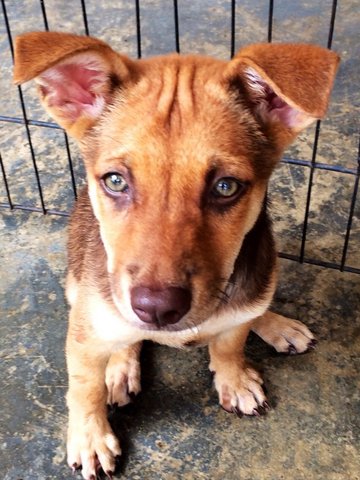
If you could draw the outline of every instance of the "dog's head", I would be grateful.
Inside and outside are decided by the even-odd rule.
[[[107,254],[107,265],[114,302],[129,321],[142,323],[151,328],[165,326],[176,329],[202,321],[219,306],[219,295],[231,276],[245,236],[253,228],[262,208],[268,179],[284,149],[300,131],[325,113],[338,61],[337,54],[316,46],[289,44],[260,44],[243,48],[230,63],[204,57],[171,55],[136,61],[114,52],[108,45],[98,39],[59,33],[30,33],[18,37],[16,45],[15,82],[22,83],[35,77],[43,104],[57,122],[79,140],[85,161],[91,204],[100,226],[101,237]]]

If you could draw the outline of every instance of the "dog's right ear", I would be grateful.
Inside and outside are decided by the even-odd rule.
[[[41,100],[45,108],[55,120],[75,138],[80,139],[89,128],[94,125],[106,106],[111,100],[112,94],[115,87],[125,83],[129,80],[134,69],[134,63],[128,58],[113,51],[109,45],[98,39],[90,37],[56,32],[34,32],[24,34],[16,38],[15,51],[14,82],[20,84],[33,79],[37,82]]]

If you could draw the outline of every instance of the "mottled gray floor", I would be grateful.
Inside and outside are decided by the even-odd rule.
[[[278,355],[255,336],[249,339],[248,352],[251,359],[263,372],[272,409],[266,418],[245,418],[240,420],[219,408],[207,367],[207,353],[205,349],[196,349],[186,352],[150,344],[146,346],[142,357],[143,391],[134,404],[112,415],[113,424],[121,439],[124,451],[120,479],[217,479],[276,480],[293,478],[299,480],[356,480],[360,478],[359,443],[359,346],[360,276],[283,261],[279,287],[275,302],[276,311],[301,319],[315,331],[320,343],[315,352],[294,358]],[[65,266],[65,219],[37,214],[1,212],[0,286],[1,390],[0,466],[4,480],[56,480],[72,478],[65,464],[65,448],[64,439],[66,420],[65,402],[66,378],[63,349],[67,310],[64,299],[63,286]]]
[[[112,422],[121,439],[124,452],[120,478],[132,480],[212,479],[219,480],[359,480],[359,380],[360,276],[282,260],[280,282],[274,305],[277,311],[302,320],[312,328],[320,341],[315,352],[299,357],[278,356],[255,336],[249,339],[248,355],[263,372],[273,409],[266,418],[237,419],[219,409],[208,371],[206,349],[196,349],[186,353],[155,345],[146,345],[143,354],[143,392],[132,406],[112,414]],[[64,440],[66,417],[64,397],[67,382],[63,349],[67,312],[64,297],[66,218],[0,209],[0,477],[6,480],[59,480],[72,478],[65,464]],[[358,38],[359,13],[356,0],[342,0],[338,4],[333,47],[342,57],[329,111],[321,127],[317,161],[352,169],[357,167],[360,95],[358,87],[360,52]],[[340,262],[355,177],[349,174],[315,171],[305,256],[329,262]],[[230,45],[230,2],[223,0],[183,0],[179,2],[180,44],[183,53],[193,52],[228,58]],[[274,174],[270,189],[273,215],[281,251],[299,255],[310,169],[282,164]],[[63,132],[31,126],[31,133],[47,208],[69,211],[73,200]],[[332,2],[328,0],[292,2],[277,0],[275,4],[273,41],[293,41],[326,44]],[[9,181],[13,202],[40,206],[27,139],[23,125],[0,122],[0,150]],[[107,41],[123,53],[136,57],[135,5],[132,1],[101,1],[87,0],[90,33]],[[172,1],[146,0],[141,3],[142,52],[145,56],[173,51],[175,47]],[[267,40],[267,3],[262,0],[236,1],[236,46]],[[12,64],[4,23],[0,16],[0,115],[21,117],[17,90],[11,83]],[[50,29],[84,33],[79,1],[45,0]],[[39,0],[6,0],[12,34],[44,28]],[[355,207],[346,265],[360,268],[360,202],[358,198]],[[315,129],[309,128],[286,154],[300,160],[311,160]],[[30,83],[23,88],[29,118],[48,121],[36,98],[34,86]],[[78,184],[83,183],[83,171],[76,146],[71,140],[70,145]],[[0,181],[0,202],[7,202],[4,184]]]

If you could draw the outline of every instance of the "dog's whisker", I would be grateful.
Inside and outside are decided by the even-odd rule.
[[[222,295],[212,294],[211,293],[210,297],[215,298],[220,301],[220,303],[224,304],[228,304],[230,300],[228,297]]]
[[[218,289],[216,289],[220,294],[229,299],[230,299],[230,295],[224,290]]]

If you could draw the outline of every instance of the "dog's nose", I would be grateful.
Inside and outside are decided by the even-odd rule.
[[[187,289],[179,287],[170,287],[156,290],[146,287],[134,287],[131,291],[131,304],[134,311],[143,322],[160,326],[177,323],[189,310],[191,305],[191,292]]]

